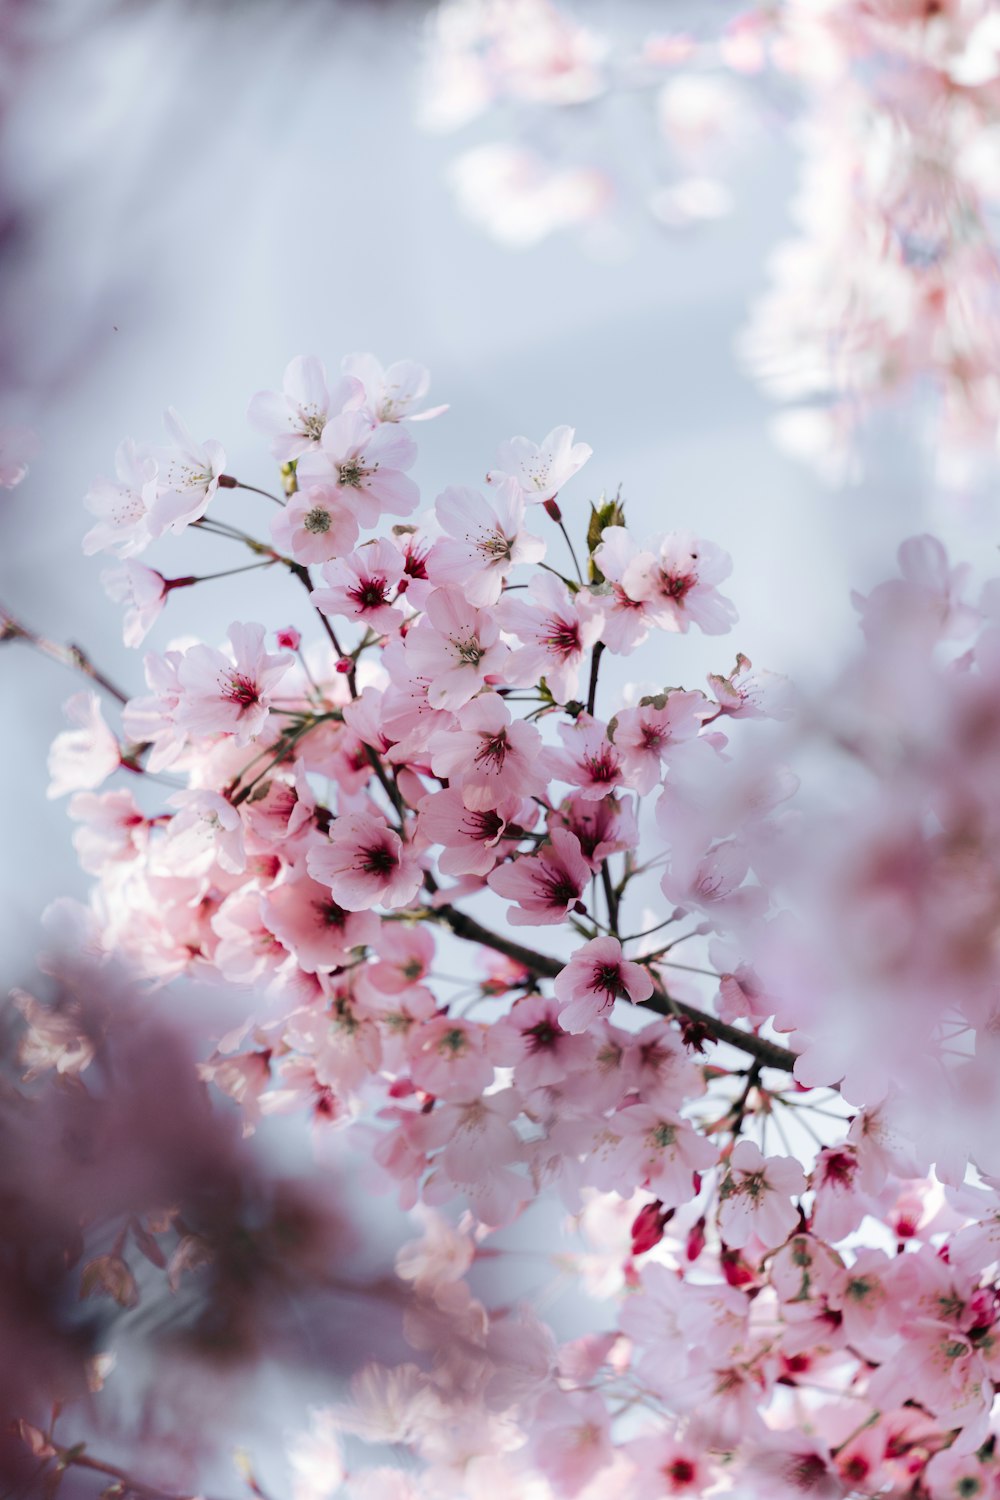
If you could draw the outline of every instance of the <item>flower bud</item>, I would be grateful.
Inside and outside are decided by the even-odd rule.
[[[661,1201],[657,1199],[644,1205],[637,1215],[631,1227],[632,1244],[631,1255],[636,1256],[647,1252],[661,1241],[665,1226],[674,1215],[675,1209],[665,1210]]]

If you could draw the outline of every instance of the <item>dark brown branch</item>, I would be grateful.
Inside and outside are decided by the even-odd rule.
[[[715,1041],[726,1043],[752,1056],[761,1064],[792,1073],[797,1055],[783,1046],[726,1022],[686,1002],[677,1000],[658,988],[644,1006],[663,1016],[685,1016]],[[441,906],[432,915],[446,924],[456,936],[506,954],[538,977],[555,978],[565,966],[563,961],[538,952],[492,931],[468,915],[450,906]]]

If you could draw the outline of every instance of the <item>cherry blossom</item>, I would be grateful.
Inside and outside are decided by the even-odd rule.
[[[411,360],[397,361],[384,368],[372,354],[352,354],[344,357],[342,367],[346,375],[362,383],[365,395],[365,405],[378,422],[418,421],[430,419],[448,410],[446,405],[414,412],[409,409],[425,397],[430,385],[430,372],[423,366]]]
[[[158,490],[149,513],[149,529],[153,536],[159,536],[165,530],[180,531],[203,515],[217,490],[220,476],[225,471],[226,457],[220,444],[211,439],[201,444],[196,442],[176,411],[169,407],[164,418],[173,446],[160,452],[159,459]]]
[[[417,677],[427,681],[427,702],[432,708],[457,710],[470,701],[490,675],[507,675],[508,648],[500,639],[500,625],[492,614],[470,604],[461,592],[453,589],[436,588],[428,595],[424,605],[425,617],[406,636],[405,658]]]
[[[649,540],[623,571],[622,586],[626,594],[644,604],[652,622],[663,629],[686,632],[693,623],[708,635],[727,632],[737,617],[730,601],[717,592],[715,585],[730,575],[731,563],[727,555],[711,543],[700,540],[688,532],[677,532]]]
[[[349,552],[357,541],[359,533],[358,521],[343,490],[327,483],[313,482],[292,496],[285,507],[271,520],[271,535],[275,545],[286,550],[293,559],[306,565],[328,561]]]
[[[501,446],[494,467],[487,475],[488,482],[497,486],[507,479],[514,479],[528,500],[536,502],[551,501],[571,477],[578,472],[592,455],[592,449],[586,443],[574,443],[574,429],[565,425],[553,429],[538,445],[523,437],[516,437]]]
[[[174,716],[177,725],[195,735],[232,734],[237,745],[246,745],[260,733],[268,716],[274,688],[295,660],[287,653],[269,654],[264,647],[265,630],[262,625],[233,623],[229,630],[231,655],[200,644],[193,646],[183,654],[176,670],[179,694]]]
[[[578,840],[571,834],[554,828],[550,834],[549,847],[536,855],[522,857],[493,871],[487,882],[495,892],[519,904],[508,909],[508,920],[515,924],[546,925],[560,921],[579,903],[590,873],[581,853]]]
[[[405,906],[414,897],[421,881],[421,871],[416,857],[382,818],[365,813],[342,815],[335,823],[328,841],[311,846],[306,857],[309,874],[330,889],[336,901],[347,911],[362,911],[381,904],[391,907]]]
[[[313,603],[324,613],[353,619],[380,633],[392,631],[403,622],[403,612],[389,603],[389,594],[398,589],[403,573],[403,557],[390,541],[382,539],[366,545],[357,551],[323,566],[323,577],[328,587],[313,591]]]
[[[617,714],[609,730],[626,784],[642,796],[652,791],[661,779],[663,763],[669,756],[671,746],[697,735],[702,722],[712,712],[701,693],[675,690],[658,699],[642,700],[638,707],[624,710]]]
[[[483,693],[457,711],[454,725],[431,738],[428,744],[432,766],[436,775],[445,777],[460,790],[462,802],[466,808],[479,811],[498,808],[503,804],[518,806],[523,799],[542,795],[547,785],[545,773],[538,763],[542,736],[532,725],[513,720],[502,699],[497,694]]]
[[[739,1140],[733,1150],[727,1172],[720,1188],[719,1226],[724,1239],[734,1249],[742,1249],[753,1236],[769,1247],[784,1243],[798,1221],[797,1210],[790,1199],[805,1190],[805,1178],[799,1163],[788,1157],[765,1157],[751,1140]]]
[[[91,790],[103,784],[122,762],[122,756],[118,741],[105,721],[98,696],[94,693],[83,692],[73,695],[64,706],[65,715],[78,727],[61,733],[54,741],[49,756],[48,766],[51,779],[47,792],[47,797],[56,798],[71,792]]]
[[[88,554],[109,549],[121,557],[128,557],[144,549],[151,541],[150,516],[158,491],[158,468],[156,459],[127,438],[118,447],[115,462],[116,481],[97,479],[87,492],[85,503],[90,511],[98,517],[98,523],[85,536],[82,549]]]
[[[494,604],[500,599],[506,574],[516,565],[537,563],[545,554],[545,542],[521,530],[525,508],[523,490],[514,478],[498,482],[492,505],[475,491],[456,488],[445,490],[435,502],[436,517],[448,536],[433,545],[427,559],[430,575],[435,583],[460,589],[470,602],[480,607]]]
[[[416,445],[408,435],[392,423],[377,425],[362,411],[348,410],[328,421],[323,428],[318,449],[305,453],[298,462],[297,476],[309,486],[315,480],[332,488],[361,526],[375,526],[383,514],[408,515],[415,509],[419,499],[418,485],[406,474],[416,458]]]
[[[118,603],[125,603],[126,609],[123,624],[123,640],[128,647],[139,647],[159,617],[167,599],[168,585],[160,573],[130,559],[119,567],[105,570],[101,575],[101,583],[109,597]]]
[[[513,653],[506,669],[507,681],[515,685],[534,683],[543,677],[553,697],[561,704],[570,701],[579,690],[581,668],[586,654],[600,636],[603,618],[599,601],[585,589],[573,595],[558,579],[546,574],[534,578],[529,588],[530,603],[504,598],[499,611],[502,626],[522,643]]]
[[[281,464],[299,459],[318,445],[327,422],[333,417],[358,408],[365,403],[366,395],[363,383],[350,375],[340,379],[330,389],[324,365],[316,356],[297,356],[287,365],[281,394],[262,390],[249,403],[248,418],[252,426],[272,438],[272,452]]]
[[[621,945],[615,938],[598,938],[580,946],[568,966],[562,970],[555,982],[555,994],[566,1003],[560,1014],[560,1023],[569,1032],[583,1032],[599,1015],[611,1009],[617,999],[627,999],[636,1003],[649,999],[653,991],[653,982],[647,970],[635,963],[624,959]]]

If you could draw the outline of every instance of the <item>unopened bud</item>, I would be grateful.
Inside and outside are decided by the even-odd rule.
[[[662,1240],[665,1226],[673,1216],[675,1209],[665,1210],[660,1199],[644,1205],[637,1215],[631,1227],[631,1235],[632,1239],[631,1254],[637,1256],[647,1252]]]
[[[354,667],[354,661],[349,657],[340,657],[335,665],[335,669],[338,673],[346,675],[350,673]]]
[[[705,1247],[706,1239],[705,1231],[706,1227],[706,1219],[702,1215],[694,1225],[689,1232],[686,1245],[686,1256],[689,1261],[696,1261]]]
[[[297,651],[301,642],[301,633],[292,627],[287,627],[276,631],[276,637],[277,643],[280,648]]]
[[[543,508],[553,521],[558,522],[562,520],[562,513],[554,497],[543,501]]]

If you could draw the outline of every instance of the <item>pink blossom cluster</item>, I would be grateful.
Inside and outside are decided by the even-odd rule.
[[[1000,34],[991,0],[952,0],[931,4],[912,0],[786,0],[779,8],[747,13],[740,25],[752,67],[767,59],[801,83],[806,95],[805,162],[796,213],[800,233],[773,256],[771,288],[755,309],[743,342],[746,360],[776,397],[798,403],[779,416],[774,427],[781,445],[812,462],[834,482],[857,470],[855,430],[870,410],[916,390],[933,406],[927,426],[942,480],[966,480],[994,451],[1000,415],[1000,311],[995,213],[1000,191],[996,144],[1000,123]]]
[[[771,256],[771,286],[753,309],[740,341],[742,358],[767,390],[786,405],[771,425],[778,444],[836,485],[860,475],[860,430],[873,410],[898,407],[913,393],[925,404],[939,479],[950,485],[967,484],[992,470],[1000,418],[997,204],[999,200],[1000,42],[993,0],[788,0],[750,8],[719,25],[628,37],[626,23],[598,35],[571,6],[544,0],[441,0],[429,20],[423,121],[428,128],[454,130],[485,114],[501,115],[504,136],[470,146],[453,163],[451,181],[462,210],[499,242],[522,249],[560,229],[576,228],[605,250],[627,221],[635,179],[642,177],[646,209],[659,224],[673,229],[719,218],[731,208],[728,163],[756,130],[777,117],[805,153],[794,213],[799,231]],[[644,142],[643,171],[593,147],[594,119],[605,109],[616,139],[624,101],[634,103],[641,120],[629,137]],[[655,93],[655,131],[649,131],[650,94]]]
[[[78,939],[99,964],[112,956],[155,989],[182,974],[238,987],[247,1017],[199,1064],[200,1077],[237,1108],[247,1135],[292,1112],[338,1138],[423,1226],[396,1264],[416,1298],[404,1321],[414,1359],[360,1370],[349,1401],[321,1409],[289,1448],[296,1498],[344,1494],[361,1500],[705,1494],[962,1497],[999,1491],[992,1416],[1000,1319],[997,1018],[999,877],[998,586],[973,599],[970,577],[929,537],[903,545],[898,576],[858,599],[864,646],[841,682],[801,713],[786,682],[738,656],[700,686],[681,687],[682,634],[724,635],[735,622],[726,553],[686,530],[634,535],[620,496],[584,503],[579,474],[592,455],[570,427],[501,444],[480,488],[450,485],[422,510],[411,425],[428,394],[425,370],[354,355],[334,381],[316,358],[294,359],[281,389],[252,398],[249,421],[268,438],[280,481],[269,491],[228,475],[218,442],[184,449],[199,474],[183,501],[180,459],[132,446],[120,504],[95,485],[101,544],[129,562],[165,528],[223,542],[305,590],[319,638],[252,620],[233,623],[221,648],[183,636],[145,655],[146,692],[123,699],[118,730],[90,692],[70,700],[74,726],[52,746],[53,795],[69,793],[78,856],[95,883]],[[531,1306],[493,1300],[473,1278],[533,1225],[537,1261],[595,1297],[589,1330],[567,1340]],[[84,1040],[25,1001],[24,1068],[85,1077],[93,1062]],[[624,690],[608,673],[648,645],[666,680]],[[143,627],[199,576],[146,572],[163,585]],[[573,1247],[551,1253],[552,1215],[570,1216]],[[362,1445],[402,1445],[408,1464],[388,1468]],[[816,744],[837,749],[836,774],[815,780]],[[272,504],[269,535],[246,529],[265,495]]]
[[[623,187],[639,174],[593,142],[606,119],[613,138],[619,135],[625,110],[637,118],[632,137],[644,144],[647,209],[659,223],[675,229],[728,213],[731,197],[717,170],[746,134],[751,116],[728,54],[728,34],[698,36],[678,31],[630,37],[625,29],[599,32],[565,4],[549,0],[440,0],[428,19],[420,120],[429,131],[455,131],[482,117],[502,116],[504,136],[462,150],[449,173],[460,208],[492,237],[515,249],[532,245],[561,229],[592,230],[624,218]],[[655,94],[655,130],[649,132],[649,94]]]

